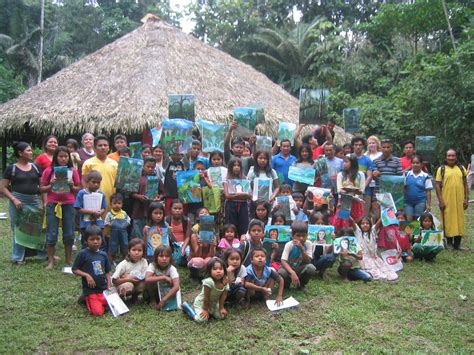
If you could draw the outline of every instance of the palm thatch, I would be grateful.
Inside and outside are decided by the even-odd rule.
[[[196,115],[214,122],[227,120],[235,107],[263,102],[265,109],[265,131],[275,136],[279,121],[298,122],[298,100],[250,66],[159,20],[156,16],[148,15],[141,27],[69,66],[17,98],[0,106],[0,125],[3,129],[0,135],[5,135],[7,131],[20,133],[26,126],[36,134],[54,133],[59,135],[76,134],[88,131],[109,134],[113,132],[134,133],[154,125],[168,114],[167,98],[169,94],[194,94],[196,98]]]

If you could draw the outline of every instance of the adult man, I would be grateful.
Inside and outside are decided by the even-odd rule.
[[[272,167],[277,173],[279,177],[283,175],[284,183],[292,186],[293,182],[292,180],[288,179],[288,172],[289,168],[296,159],[296,157],[290,154],[291,148],[291,142],[287,139],[282,139],[280,146],[280,152],[272,158]]]
[[[364,150],[366,146],[366,142],[364,138],[360,136],[357,136],[351,139],[351,144],[354,154],[357,156],[359,168],[359,171],[365,174],[365,182],[364,199],[365,203],[364,207],[366,215],[369,215],[373,193],[373,189],[369,186],[372,179],[373,168],[373,164],[371,159],[364,154]]]
[[[399,158],[392,155],[393,145],[392,141],[389,139],[385,139],[381,141],[382,155],[374,160],[373,163],[374,168],[373,175],[376,181],[376,185],[375,190],[378,191],[378,180],[381,175],[403,175],[402,166]]]
[[[405,171],[409,170],[411,167],[411,160],[413,156],[416,152],[415,149],[415,145],[413,141],[408,141],[404,144],[404,148],[403,151],[405,155],[404,156],[400,158],[401,166],[402,164],[402,170]]]
[[[100,186],[100,190],[104,193],[106,197],[107,209],[110,210],[110,196],[116,191],[114,186],[118,168],[118,163],[112,159],[108,158],[109,144],[107,137],[103,135],[99,135],[94,138],[94,148],[96,156],[85,161],[82,167],[82,176],[85,177],[90,171],[94,170],[100,173],[102,178]],[[84,178],[83,180],[83,185],[85,188]]]

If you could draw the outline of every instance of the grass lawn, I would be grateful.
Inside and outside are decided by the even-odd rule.
[[[467,238],[463,239],[464,252],[443,251],[434,263],[417,262],[405,265],[397,283],[372,282],[367,284],[361,282],[341,283],[334,266],[329,272],[330,281],[314,280],[310,282],[307,295],[295,291],[285,292],[285,297],[292,295],[301,302],[301,308],[277,314],[270,314],[264,304],[253,304],[249,310],[232,309],[226,321],[212,321],[205,325],[199,325],[186,318],[181,312],[161,313],[143,305],[133,307],[128,315],[115,319],[109,314],[99,318],[89,316],[85,308],[76,302],[81,290],[80,277],[61,274],[60,270],[63,265],[59,262],[53,271],[45,271],[45,261],[29,260],[25,266],[15,266],[10,263],[11,239],[8,220],[0,222],[0,295],[0,334],[0,353],[97,351],[172,352],[303,352],[327,351],[376,352],[474,352],[473,302],[474,276],[473,256],[474,205],[467,210]],[[198,284],[190,282],[184,269],[180,269],[184,300],[191,303],[199,288]],[[0,198],[0,212],[7,211],[6,200]],[[64,256],[59,244],[59,256]]]

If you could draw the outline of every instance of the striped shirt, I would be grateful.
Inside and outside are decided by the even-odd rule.
[[[400,176],[403,174],[402,167],[400,160],[400,158],[391,155],[388,159],[385,159],[383,155],[380,156],[373,161],[373,170],[378,171],[383,175],[396,175]],[[379,183],[378,179],[374,179],[376,180],[376,190],[378,187]]]

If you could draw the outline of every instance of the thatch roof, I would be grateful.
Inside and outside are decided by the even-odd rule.
[[[17,98],[0,106],[0,126],[4,135],[7,130],[21,132],[27,124],[32,131],[38,134],[56,133],[62,135],[82,133],[86,131],[108,133],[119,131],[129,133],[140,131],[155,124],[168,114],[167,98],[169,94],[194,94],[196,98],[196,116],[213,121],[226,121],[236,106],[243,106],[260,102],[264,103],[266,122],[266,132],[275,135],[279,121],[298,122],[298,100],[250,66],[161,21],[156,16],[147,16],[144,25],[62,70]]]

